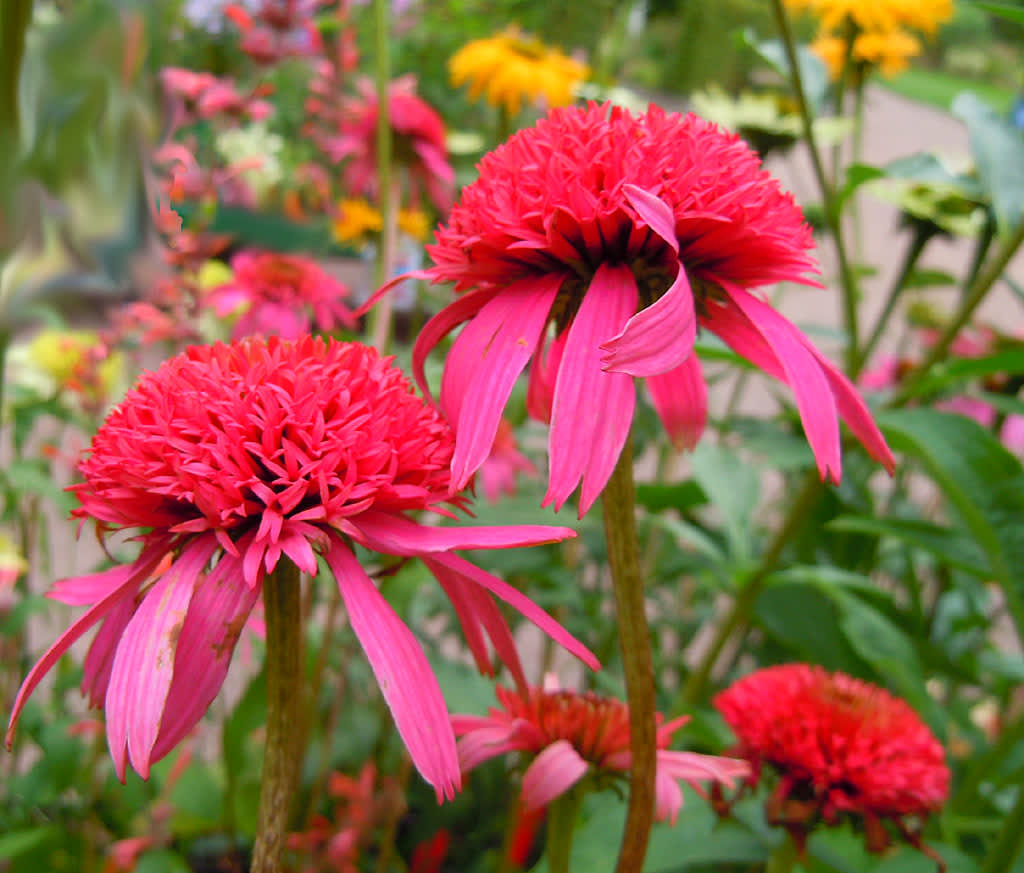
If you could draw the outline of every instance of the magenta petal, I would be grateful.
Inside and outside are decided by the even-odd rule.
[[[217,546],[215,538],[211,535],[192,541],[174,563],[145,594],[134,615],[126,626],[114,658],[105,704],[108,742],[119,778],[123,781],[125,773],[125,748],[134,769],[144,778],[148,778],[151,752],[158,734],[174,672],[177,647],[195,586]]]
[[[488,719],[483,719],[486,723],[469,730],[455,730],[462,735],[458,743],[459,762],[463,773],[467,773],[483,762],[509,752],[529,750],[537,738],[530,735],[532,730],[524,730],[527,726],[524,722],[518,721],[511,723],[495,723]],[[452,716],[453,728],[457,719],[465,717]]]
[[[577,533],[569,528],[539,525],[435,527],[423,526],[400,515],[381,512],[366,511],[350,519],[349,523],[360,542],[372,550],[394,555],[413,556],[463,549],[485,549],[530,546],[556,542],[575,537]]]
[[[453,798],[461,782],[455,739],[440,688],[419,643],[376,588],[360,564],[339,538],[332,538],[325,558],[335,576],[353,629],[365,652],[403,740],[417,769],[426,781],[434,787],[439,800]]]
[[[564,331],[551,341],[549,346],[545,350],[545,338],[542,334],[530,368],[526,401],[527,412],[533,419],[546,423],[550,423],[552,412],[554,389],[558,371],[560,367],[568,332]]]
[[[386,294],[405,281],[432,279],[431,273],[424,271],[413,271],[395,277],[387,282],[378,289],[361,305],[352,313],[352,318],[358,318],[364,315]]]
[[[113,589],[121,587],[129,576],[133,574],[133,565],[120,565],[101,572],[87,575],[62,579],[53,584],[45,596],[65,604],[75,606],[91,604],[100,600]]]
[[[585,514],[608,480],[631,428],[635,401],[635,390],[631,377],[623,374],[601,372],[599,345],[618,331],[636,308],[637,288],[629,267],[601,265],[595,274],[569,330],[555,388],[549,441],[550,479],[543,505],[554,503],[556,510],[564,504],[582,478],[585,482],[580,504],[580,517]]]
[[[524,807],[528,810],[535,810],[547,805],[567,791],[585,775],[589,766],[568,741],[563,739],[556,741],[541,751],[524,773],[522,784],[522,796]]]
[[[707,417],[707,387],[699,360],[693,353],[679,366],[665,373],[648,377],[646,381],[652,403],[666,431],[677,448],[691,450],[696,446],[703,432]]]
[[[569,652],[594,669],[600,669],[600,663],[590,651],[570,634],[555,620],[526,596],[513,587],[469,562],[452,554],[440,553],[429,558],[428,565],[439,564],[458,574],[467,580],[481,586],[511,606]]]
[[[81,690],[88,697],[90,706],[101,708],[105,700],[117,647],[127,625],[133,616],[137,607],[134,592],[121,598],[106,616],[91,643],[83,664],[83,678]]]
[[[692,355],[696,334],[697,320],[692,291],[684,267],[680,264],[676,279],[666,293],[651,305],[631,317],[620,334],[602,345],[603,350],[602,365],[606,371],[641,377],[664,373],[677,367]]]
[[[546,274],[541,277],[513,283],[482,307],[454,344],[445,365],[446,374],[450,369],[469,376],[463,395],[455,399],[455,407],[450,410],[444,389],[441,396],[442,406],[455,426],[456,444],[452,462],[452,487],[460,491],[490,454],[503,411],[516,380],[532,354],[546,322],[552,305],[565,277],[559,274]],[[471,334],[468,346],[458,349],[464,337]]]
[[[676,224],[674,211],[664,201],[640,187],[632,184],[625,184],[622,189],[627,200],[643,221],[678,255],[679,251],[679,244],[676,232]]]
[[[172,750],[203,716],[222,686],[229,668],[234,649],[249,616],[260,597],[261,586],[251,587],[242,581],[240,559],[224,555],[213,570],[200,582],[192,597],[177,648],[174,672],[158,736],[152,750],[151,761],[159,760]]]
[[[837,410],[831,388],[816,355],[809,351],[807,340],[798,329],[767,304],[738,287],[726,287],[726,291],[738,310],[764,339],[782,367],[786,381],[793,391],[805,432],[815,456],[821,477],[838,483],[841,476],[841,457]],[[722,334],[716,320],[721,310],[715,307],[709,315],[710,328],[731,344],[729,337]],[[737,348],[739,354],[745,354],[744,350]]]
[[[5,739],[5,745],[10,748],[18,719],[27,699],[45,675],[68,649],[89,629],[115,607],[122,598],[134,595],[136,587],[150,575],[163,556],[162,549],[146,548],[131,566],[132,572],[123,582],[90,608],[61,635],[32,668],[21,685],[14,703]]]

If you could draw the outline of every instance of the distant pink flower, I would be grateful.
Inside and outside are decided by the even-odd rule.
[[[109,868],[116,873],[131,873],[135,868],[141,855],[157,844],[156,838],[151,836],[144,836],[124,839],[118,841],[111,845],[109,852]]]
[[[1011,414],[1006,416],[1000,431],[1000,440],[1009,451],[1019,455],[1024,455],[1024,415],[1018,414]]]
[[[939,401],[934,404],[934,408],[955,413],[974,420],[985,428],[990,429],[994,426],[997,416],[997,410],[989,403],[983,400],[965,395],[960,395]]]
[[[389,90],[389,122],[394,134],[394,159],[407,173],[411,190],[411,200],[415,204],[419,197],[419,189],[423,188],[437,209],[445,213],[451,204],[455,173],[448,159],[443,122],[437,112],[415,93],[415,79],[407,76],[393,81]],[[340,133],[324,141],[325,152],[335,161],[345,161],[344,176],[347,188],[354,194],[373,199],[379,199],[376,144],[378,105],[375,87],[369,79],[359,83],[360,97],[346,102],[342,116]]]
[[[490,759],[514,751],[533,756],[522,779],[522,802],[527,811],[546,806],[589,774],[619,776],[627,774],[631,765],[629,710],[625,702],[592,694],[559,689],[556,682],[547,687],[516,691],[499,687],[495,690],[502,708],[491,708],[487,716],[457,715],[452,717],[463,773]],[[667,749],[673,733],[689,720],[685,716],[664,724],[658,714],[656,796],[656,813],[658,820],[670,819],[673,825],[684,800],[678,781],[692,784],[709,780],[730,784],[750,774],[745,761]]]
[[[288,57],[312,57],[323,51],[322,39],[313,18],[318,9],[330,0],[263,0],[251,12],[240,4],[232,3],[225,7],[224,13],[238,28],[242,35],[240,48],[256,62],[262,64],[274,64]]]
[[[161,70],[160,77],[165,91],[175,104],[170,127],[175,128],[198,118],[207,119],[220,115],[232,116],[236,118],[246,117],[254,121],[264,120],[273,113],[273,106],[261,98],[266,95],[268,86],[264,85],[249,94],[240,93],[231,79],[218,77],[206,72],[197,72],[181,68],[168,67]]]
[[[511,426],[506,420],[502,418],[489,456],[480,468],[479,477],[484,496],[490,502],[496,502],[504,495],[514,495],[517,490],[517,478],[519,473],[536,474],[536,468],[532,462],[518,450],[515,433]]]
[[[369,346],[308,338],[293,343],[273,338],[190,348],[147,375],[108,416],[79,467],[84,481],[74,488],[81,505],[73,515],[95,521],[99,531],[138,529],[143,548],[133,563],[57,583],[49,596],[64,603],[89,606],[33,667],[18,693],[7,735],[8,747],[25,701],[58,659],[92,626],[101,623],[85,659],[83,689],[93,705],[105,708],[109,749],[121,779],[129,762],[143,776],[196,725],[223,683],[235,644],[261,593],[264,577],[286,556],[305,573],[316,574],[318,551],[336,579],[352,627],[363,646],[413,762],[440,796],[452,797],[460,781],[455,741],[440,689],[419,643],[378,591],[352,551],[353,544],[388,555],[422,559],[450,597],[479,666],[491,670],[486,636],[519,684],[526,685],[511,634],[489,592],[507,602],[589,664],[597,664],[592,655],[519,591],[454,554],[454,550],[515,547],[562,540],[574,533],[558,527],[435,527],[415,523],[406,513],[427,509],[451,515],[441,504],[464,508],[467,499],[449,493],[452,434],[438,412],[413,393],[404,374]]]
[[[231,262],[234,275],[232,281],[209,290],[206,300],[220,317],[245,310],[233,328],[233,338],[237,339],[251,334],[278,335],[287,339],[295,339],[309,332],[313,326],[322,331],[330,331],[340,326],[354,327],[355,319],[342,301],[350,295],[350,290],[345,284],[329,275],[314,261],[305,257],[248,250],[236,255]]]
[[[794,326],[747,289],[782,280],[798,281],[816,265],[807,252],[814,242],[800,210],[742,140],[693,115],[667,114],[656,106],[637,118],[617,107],[594,105],[553,110],[533,128],[523,130],[481,160],[478,180],[466,187],[429,251],[435,265],[422,273],[437,282],[454,282],[459,298],[426,324],[414,347],[413,368],[424,387],[424,361],[432,348],[459,325],[468,322],[448,353],[439,400],[457,430],[452,483],[463,486],[487,458],[515,380],[531,358],[531,413],[550,413],[548,503],[561,507],[582,480],[580,511],[585,512],[604,488],[631,428],[635,402],[634,376],[645,378],[664,426],[679,444],[694,445],[706,418],[706,387],[693,348],[699,325],[715,333],[742,356],[791,387],[822,476],[838,482],[841,470],[838,418],[843,418],[872,455],[891,468],[894,459],[855,388]]]

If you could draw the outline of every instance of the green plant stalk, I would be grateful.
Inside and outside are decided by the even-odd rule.
[[[799,849],[788,831],[779,845],[772,853],[765,865],[765,873],[791,873],[800,857]]]
[[[0,18],[0,142],[12,138],[16,141],[20,120],[20,114],[18,96],[18,87],[27,31],[32,18],[33,0],[4,0],[4,10]]]
[[[549,873],[569,873],[572,844],[579,810],[583,796],[578,785],[553,801],[548,807],[546,828],[545,849]]]
[[[378,288],[389,280],[393,262],[397,224],[397,205],[393,202],[394,193],[393,140],[389,107],[389,88],[391,77],[389,6],[388,0],[374,0],[375,42],[375,77],[378,108],[376,140],[378,195],[382,226],[381,238],[375,268],[375,284]],[[387,294],[370,312],[369,332],[374,346],[383,354],[389,342],[393,316],[392,294]]]
[[[257,832],[251,873],[277,873],[281,870],[282,856],[290,822],[290,813],[296,786],[296,774],[300,772],[302,758],[301,737],[303,696],[302,653],[303,644],[300,595],[299,570],[289,559],[282,557],[274,571],[266,576],[263,586],[266,634],[267,724]]]
[[[606,542],[615,598],[620,648],[624,670],[630,721],[630,745],[632,758],[627,816],[615,873],[635,873],[642,870],[655,809],[656,746],[656,702],[650,637],[645,611],[644,594],[636,534],[632,437],[626,443],[602,495],[602,504]]]
[[[731,608],[722,622],[718,624],[713,638],[703,658],[687,678],[674,711],[683,711],[704,699],[716,663],[726,645],[735,633],[745,634],[756,601],[767,579],[776,566],[784,548],[818,501],[824,486],[816,472],[811,470],[802,489],[794,501],[784,522],[775,535],[756,569],[749,575],[733,601]]]
[[[992,242],[994,241],[997,227],[995,219],[991,211],[987,211],[985,222],[979,234],[974,250],[970,267],[961,290],[961,297],[966,297],[972,284],[976,279],[990,250]]]
[[[824,216],[834,244],[840,275],[844,327],[847,335],[846,356],[847,368],[852,370],[858,355],[858,311],[859,293],[856,275],[848,258],[843,237],[842,224],[835,193],[827,177],[813,127],[813,120],[800,74],[795,41],[782,0],[772,0],[773,10],[790,69],[791,82],[801,118],[804,135],[810,154],[815,177],[821,193],[824,210]]]
[[[1015,863],[1024,849],[1024,785],[1020,785],[1014,806],[1006,818],[993,846],[988,851],[980,873],[1004,873],[1014,868]]]

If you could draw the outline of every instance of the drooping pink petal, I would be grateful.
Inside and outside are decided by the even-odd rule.
[[[389,292],[399,285],[407,281],[426,280],[431,278],[429,274],[424,271],[413,271],[393,278],[379,288],[351,314],[357,319],[367,314],[372,307]]]
[[[532,748],[537,739],[535,730],[525,722],[499,723],[484,718],[484,723],[467,732],[465,723],[458,720],[470,718],[465,716],[452,716],[453,728],[460,737],[458,744],[459,761],[463,772],[467,773],[483,762],[511,751],[525,751]]]
[[[585,775],[589,767],[587,763],[567,740],[557,740],[540,752],[524,773],[522,784],[522,797],[524,807],[528,810],[534,810],[547,805],[567,791]]]
[[[607,482],[631,428],[635,401],[635,390],[631,377],[623,374],[602,372],[600,364],[600,344],[616,333],[636,309],[637,287],[629,267],[601,265],[597,270],[569,330],[555,388],[549,442],[550,473],[549,486],[542,505],[554,504],[556,510],[562,506],[583,478],[584,482],[580,503],[580,517],[588,510]]]
[[[431,556],[422,556],[425,563],[432,569],[435,564],[439,564],[460,575],[469,581],[481,586],[511,606],[569,652],[593,669],[600,669],[600,663],[592,653],[548,614],[522,593],[498,578],[467,561],[455,555],[447,553],[439,553]]]
[[[418,556],[454,550],[467,550],[483,548],[509,548],[552,543],[575,537],[576,533],[570,528],[541,525],[430,527],[416,523],[402,516],[370,510],[362,513],[348,522],[354,536],[366,547],[383,553],[402,556]]]
[[[332,538],[325,558],[336,578],[352,627],[366,654],[403,740],[417,769],[426,781],[434,787],[439,800],[453,798],[461,780],[454,736],[440,688],[419,643],[376,588],[365,571],[340,538]]]
[[[241,572],[239,559],[225,555],[208,575],[200,581],[192,597],[177,648],[174,672],[158,736],[152,750],[151,761],[159,760],[176,746],[203,716],[222,686],[227,673],[235,646],[261,593],[261,586],[252,588],[237,581]]]
[[[461,490],[475,471],[483,464],[491,451],[503,411],[516,380],[531,356],[563,280],[558,274],[550,274],[540,278],[525,280],[505,288],[501,294],[483,306],[453,345],[446,363],[446,370],[470,374],[463,395],[450,398],[442,389],[441,401],[449,420],[456,422],[456,446],[452,462],[452,489]],[[464,337],[472,335],[466,346],[460,346]]]
[[[691,450],[695,448],[703,432],[707,417],[707,387],[700,362],[696,354],[692,354],[679,366],[665,373],[647,377],[646,382],[652,403],[666,431],[677,448]]]
[[[192,541],[173,564],[145,595],[125,629],[117,648],[105,702],[108,742],[118,777],[123,781],[125,776],[126,754],[134,769],[144,778],[148,778],[151,752],[157,737],[174,671],[175,658],[189,603],[198,580],[216,548],[216,539],[210,534]]]
[[[555,384],[563,355],[568,331],[564,331],[553,338],[545,351],[546,338],[542,335],[534,354],[529,376],[526,403],[527,412],[532,418],[548,424],[551,419]]]
[[[136,608],[135,594],[120,599],[103,620],[89,647],[83,666],[82,692],[88,696],[90,707],[101,707],[105,699],[118,643]]]
[[[100,600],[113,589],[121,587],[126,579],[133,573],[133,565],[119,565],[104,571],[83,576],[67,578],[57,581],[46,594],[47,597],[68,605],[77,606],[95,603]]]

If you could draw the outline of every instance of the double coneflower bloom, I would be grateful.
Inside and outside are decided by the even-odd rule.
[[[223,683],[236,641],[261,593],[263,581],[286,558],[310,575],[318,571],[318,553],[336,579],[352,627],[364,649],[414,763],[439,796],[452,796],[460,781],[455,740],[440,689],[419,643],[378,591],[352,550],[355,545],[386,555],[422,559],[449,595],[480,668],[490,668],[487,637],[520,686],[526,684],[511,635],[490,593],[514,607],[594,667],[593,656],[520,592],[454,554],[454,550],[524,546],[566,539],[573,531],[555,527],[435,527],[415,523],[407,514],[424,508],[451,515],[441,504],[463,509],[467,501],[449,491],[453,434],[438,412],[413,393],[403,373],[369,346],[306,338],[293,343],[275,337],[191,348],[146,375],[105,420],[80,466],[78,518],[95,520],[100,531],[136,529],[143,546],[136,560],[102,572],[59,581],[50,596],[67,604],[89,606],[36,664],[19,690],[7,742],[28,696],[64,652],[93,625],[101,625],[86,656],[83,689],[93,705],[105,707],[109,749],[122,779],[129,762],[145,778],[152,763],[168,753],[200,719]]]
[[[855,388],[794,326],[749,289],[783,280],[800,281],[817,266],[808,252],[814,240],[798,206],[761,167],[758,157],[738,138],[697,117],[666,113],[655,107],[637,118],[622,109],[594,105],[558,110],[482,158],[477,181],[466,187],[429,251],[435,264],[422,274],[436,282],[453,282],[459,297],[426,325],[414,347],[413,367],[422,387],[426,355],[449,333],[465,323],[448,354],[440,388],[440,405],[456,430],[452,487],[463,488],[488,456],[516,378],[531,361],[528,407],[533,416],[549,420],[550,483],[544,502],[559,508],[582,481],[580,512],[584,514],[604,488],[630,432],[636,399],[635,378],[645,378],[658,415],[676,442],[691,447],[700,436],[707,414],[706,387],[694,346],[699,327],[712,331],[737,353],[790,386],[821,475],[838,482],[841,469],[838,418],[844,419],[872,456],[891,468],[894,459]]]

